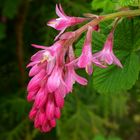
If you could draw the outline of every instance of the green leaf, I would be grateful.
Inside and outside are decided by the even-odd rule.
[[[140,21],[132,19],[127,19],[123,20],[120,24],[119,23],[115,31],[115,34],[114,39],[115,37],[114,44],[114,49],[121,50],[125,50],[129,52],[132,51],[136,50],[139,46],[138,42],[140,41]]]
[[[1,130],[0,139],[13,140],[25,139],[26,138],[23,138],[27,136],[24,134],[29,132],[29,127],[30,123],[28,117],[27,119],[27,114],[29,111],[30,106],[24,98],[18,97],[14,95],[8,96],[7,94],[7,98],[1,98],[0,100],[1,104],[0,105],[1,114],[1,118],[0,122],[1,126],[0,132]],[[7,124],[9,125],[4,125]],[[20,92],[21,94],[21,91]]]
[[[106,140],[106,138],[102,135],[96,135],[94,139],[92,140]]]
[[[8,130],[3,132],[5,133],[0,134],[0,139],[13,140],[18,140],[22,138],[27,136],[29,132],[29,129],[28,128],[30,123],[29,122],[28,118],[24,118],[26,119],[20,121],[20,123],[16,124],[16,126],[12,129],[10,131]],[[26,136],[25,134],[26,132]]]
[[[122,140],[122,139],[118,137],[114,137],[112,136],[107,139],[109,140]]]
[[[127,6],[131,4],[133,0],[120,0],[120,5],[125,6]]]
[[[97,68],[94,73],[94,77],[93,75],[94,81],[93,79],[94,86],[99,92],[106,93],[110,92],[112,93],[130,89],[135,83],[138,78],[139,72],[140,71],[139,58],[136,54],[137,53],[130,53],[132,54],[125,55],[123,57],[124,60],[123,65],[124,66],[123,69],[119,68],[115,66],[108,67],[107,69],[103,69]],[[124,52],[120,52],[122,53]],[[124,53],[125,54],[125,51]]]
[[[116,10],[116,5],[117,7],[118,3],[110,0],[93,0],[92,3],[92,9],[95,10],[103,10],[103,12],[109,12],[114,10],[115,8]]]
[[[92,140],[106,140],[104,136],[102,135],[96,135],[94,139]]]
[[[118,137],[115,137],[111,136],[107,139],[102,135],[96,135],[94,139],[92,140],[122,140]]]
[[[123,6],[140,6],[140,0],[120,0],[120,5]]]
[[[2,15],[7,17],[11,19],[15,16],[18,10],[21,0],[5,0],[4,3],[2,13]]]
[[[58,136],[59,136],[61,140],[76,140],[80,139],[81,140],[92,139],[95,133],[96,133],[100,130],[102,132],[101,130],[103,129],[103,125],[107,123],[107,120],[106,120],[95,113],[94,110],[96,107],[96,105],[92,102],[96,99],[96,95],[95,93],[91,94],[93,91],[92,82],[90,88],[90,83],[85,89],[84,87],[76,88],[75,89],[71,95],[68,95],[68,98],[66,98],[65,106],[63,109],[61,118],[58,122],[57,124],[57,128]],[[90,98],[86,98],[89,96],[90,96]],[[81,94],[81,90],[83,91]]]
[[[123,20],[118,26],[116,29],[115,33],[114,42],[114,51],[124,66],[123,69],[119,68],[116,66],[110,66],[107,68],[106,69],[96,68],[93,75],[93,82],[94,86],[97,91],[103,93],[110,92],[119,92],[130,89],[135,83],[138,78],[139,72],[140,71],[139,58],[137,54],[135,52],[139,45],[140,37],[140,23],[134,20]],[[104,42],[102,38],[101,39],[102,33],[100,36],[98,33],[98,40],[95,36],[93,39],[93,48],[98,46],[100,49],[102,43],[99,42]]]
[[[76,43],[75,47],[74,52],[75,50],[75,54],[77,57],[80,56],[82,49],[85,37],[83,37]]]
[[[124,66],[124,68],[123,69],[119,68],[116,66],[110,66],[106,69],[96,68],[93,75],[94,80],[93,81],[95,89],[96,89],[100,92],[121,92],[121,91],[130,89],[135,83],[138,77],[140,69],[139,62],[139,58],[135,51],[139,50],[140,44],[140,22],[137,20],[130,19],[126,19],[119,23],[115,31],[114,44],[114,51],[116,55],[117,55]],[[102,32],[93,32],[93,39],[92,41],[93,53],[102,49],[103,46],[106,39],[107,35],[106,33],[110,30],[107,26],[106,24],[102,24]],[[75,48],[76,56],[80,56],[85,37],[82,37],[76,45]]]
[[[129,97],[128,93],[124,94],[126,93],[118,93],[114,94],[110,93],[111,94],[100,94],[99,99],[98,97],[97,104],[98,104],[100,108],[100,112],[102,112],[103,116],[107,118],[107,117],[111,116],[115,118],[121,118],[125,116],[123,115],[126,115],[128,111],[127,105],[129,98]],[[115,128],[114,129],[118,127],[116,124],[112,124],[111,128]],[[111,107],[110,105],[111,103]]]

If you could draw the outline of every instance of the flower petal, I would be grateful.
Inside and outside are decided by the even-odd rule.
[[[57,90],[55,93],[55,99],[56,105],[60,108],[62,108],[64,105],[64,99],[59,91]]]
[[[55,19],[52,19],[48,21],[47,24],[49,26],[55,29],[56,29],[56,27],[58,23],[59,22]]]
[[[55,102],[54,104],[54,98],[52,93],[49,93],[48,95],[48,99],[46,109],[46,115],[49,121],[50,120],[54,118],[55,108],[55,104],[54,106]]]
[[[55,116],[58,120],[59,119],[61,115],[60,110],[59,106],[58,108],[57,106],[55,109]]]
[[[64,18],[65,18],[65,15],[63,10],[60,4],[58,4],[60,5],[56,4],[56,13],[59,17]],[[59,8],[59,6],[60,6],[60,7]]]
[[[63,28],[60,32],[55,38],[54,41],[55,41],[63,34],[66,29],[67,28]]]
[[[74,72],[74,77],[76,81],[77,82],[82,85],[87,85],[87,80],[84,78],[75,73]]]
[[[61,5],[62,4],[59,4],[59,8],[62,14],[66,17],[67,17],[67,16],[64,11]]]
[[[31,67],[41,62],[39,61],[34,61],[32,62],[31,62],[25,67],[28,67],[26,68]]]
[[[92,74],[93,70],[92,62],[90,65],[89,63],[86,67],[86,71],[90,76]]]
[[[61,40],[66,39],[70,39],[75,37],[76,36],[75,32],[67,32],[60,36],[60,39],[63,39]]]
[[[39,61],[43,58],[43,54],[45,51],[46,50],[43,50],[39,51],[36,53],[31,57],[31,61]]]
[[[47,63],[47,66],[46,71],[47,75],[50,75],[53,70],[53,69],[55,65],[55,59],[53,59]]]
[[[47,96],[48,93],[46,92],[45,94],[44,89],[41,88],[38,92],[35,98],[35,102],[34,103],[37,108],[41,108],[46,102]]]
[[[40,85],[41,80],[44,78],[45,74],[45,70],[41,70],[38,74],[31,79],[27,87],[28,92],[34,91],[36,88],[37,90]]]
[[[123,66],[118,58],[114,55],[113,54],[113,58],[114,64],[115,64],[122,68],[123,68]]]
[[[41,49],[46,50],[48,46],[37,45],[35,44],[31,44],[32,47],[33,45],[33,47]]]
[[[58,88],[60,84],[60,78],[61,80],[60,76],[61,78],[61,73],[59,69],[60,68],[55,68],[52,73],[48,79],[47,83],[47,87],[49,92],[53,92]]]

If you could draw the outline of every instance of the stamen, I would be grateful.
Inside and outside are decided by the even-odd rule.
[[[53,58],[51,54],[47,51],[43,54],[43,57],[41,61],[39,62],[42,63],[46,61],[48,61],[48,62],[52,60]]]
[[[109,66],[108,65],[105,61],[101,60],[101,64],[105,66]]]
[[[55,21],[51,21],[49,22],[48,23],[48,24],[53,25],[57,24],[56,23]]]

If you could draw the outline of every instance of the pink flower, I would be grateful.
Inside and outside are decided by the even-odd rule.
[[[74,17],[67,16],[64,12],[61,6],[61,4],[57,5],[56,6],[56,13],[59,17],[60,18],[50,20],[47,24],[47,25],[52,27],[56,29],[56,30],[60,30],[61,31],[57,37],[56,36],[55,41],[65,30],[67,28],[71,26],[73,26],[82,22],[86,20],[86,18]]]
[[[101,51],[94,54],[93,55],[93,59],[97,61],[98,63],[102,63],[105,67],[108,63],[108,65],[115,64],[122,68],[123,67],[121,63],[118,58],[114,55],[113,50],[113,32],[111,32],[108,36],[103,48]]]
[[[82,51],[82,53],[78,60],[77,65],[81,68],[85,68],[87,73],[91,75],[93,71],[92,61],[93,63],[92,58],[92,50],[91,46],[92,34],[93,28],[90,26],[89,25],[86,37]]]
[[[79,68],[85,68],[87,73],[90,75],[92,74],[93,70],[93,64],[94,64],[102,68],[104,68],[104,66],[95,59],[93,59],[92,52],[92,32],[97,29],[97,30],[100,28],[95,28],[95,26],[93,27],[89,26],[88,29],[86,37],[82,51],[82,52],[79,58],[76,60],[74,61],[77,61],[77,64]]]
[[[65,74],[65,82],[67,86],[68,92],[72,92],[74,82],[75,83],[76,82],[82,85],[87,85],[87,80],[86,79],[82,77],[77,74],[76,73],[74,69],[74,66],[72,65],[68,65],[67,68],[67,72]]]
[[[34,101],[34,103],[29,115],[30,119],[34,120],[34,126],[44,132],[47,132],[51,130],[56,124],[56,119],[61,117],[60,116],[60,110],[64,105],[64,98],[66,94],[67,90],[67,88],[64,82],[63,83],[62,72],[62,67],[58,65],[62,65],[64,62],[65,49],[63,49],[63,45],[64,41],[57,41],[55,44],[50,47],[46,47],[37,45],[33,45],[34,47],[42,49],[35,54],[31,57],[31,61],[28,66],[28,67],[32,67],[29,73],[29,76],[33,76],[33,77],[30,81],[27,88],[28,92],[28,96],[27,97],[28,101]]]
[[[68,39],[66,40],[73,38],[77,37],[76,36],[76,33],[74,32],[66,32],[60,36],[59,39],[63,40]]]
[[[30,112],[29,117],[30,119],[34,120],[34,124],[35,128],[39,128],[42,132],[47,132],[49,131],[56,126],[56,119],[59,119],[60,117],[60,106],[59,108],[56,104],[56,99],[55,94],[51,93],[47,94],[47,97],[43,105],[41,106],[36,106],[38,105],[34,104]],[[36,101],[38,99],[34,100]],[[44,98],[43,96],[42,99]],[[37,98],[39,97],[35,97]]]
[[[63,84],[61,86],[67,87],[66,86],[63,80],[62,75],[63,77],[63,73],[62,68],[64,67],[55,66],[55,67],[52,72],[50,76],[49,75],[47,83],[49,93],[50,92],[54,92],[59,88],[60,84]]]
[[[66,86],[67,84],[68,92],[71,92],[73,87],[73,85],[76,81],[77,82],[82,85],[86,85],[87,84],[87,80],[84,78],[76,74],[75,70],[76,68],[76,61],[72,61],[76,59],[75,58],[72,46],[70,46],[69,49],[69,54],[68,52],[69,59],[69,63],[67,64],[66,65],[65,80]]]
[[[34,47],[41,49],[31,57],[31,61],[27,67],[31,67],[29,72],[29,76],[32,77],[28,84],[27,89],[28,93],[27,100],[33,102],[32,108],[29,114],[29,118],[34,121],[34,126],[43,132],[47,132],[56,126],[56,121],[60,118],[61,112],[62,107],[63,109],[64,103],[64,99],[66,95],[70,92],[72,92],[74,83],[76,82],[82,85],[87,85],[87,80],[76,73],[76,69],[81,68],[85,68],[87,73],[91,75],[93,71],[93,64],[103,68],[107,67],[106,64],[110,65],[113,63],[121,67],[123,66],[115,56],[113,52],[113,32],[110,33],[104,46],[103,50],[93,55],[92,52],[92,31],[99,31],[99,26],[89,26],[89,23],[82,28],[78,30],[71,32],[67,32],[62,35],[66,28],[75,25],[84,21],[89,18],[71,17],[66,15],[63,10],[60,4],[56,6],[56,13],[59,17],[59,18],[48,21],[48,25],[56,29],[62,31],[56,36],[55,40],[59,38],[59,40],[49,47],[38,45],[33,44]],[[80,57],[78,58],[75,57],[72,45],[77,39],[86,28],[88,25],[88,28],[85,40]]]
[[[66,58],[68,51],[72,51],[72,46],[65,48],[64,45],[65,41],[60,40],[50,47],[46,47],[37,45],[33,45],[34,47],[42,49],[35,54],[31,57],[31,61],[28,66],[28,67],[32,67],[29,73],[29,76],[33,77],[30,81],[27,88],[28,93],[27,97],[28,101],[33,101],[34,103],[32,108],[29,114],[29,118],[34,121],[34,126],[39,129],[43,132],[47,132],[49,131],[56,126],[56,119],[60,119],[60,111],[62,107],[63,109],[64,103],[64,99],[66,95],[67,94],[71,91],[74,83],[77,82],[83,85],[87,85],[87,80],[83,78],[76,74],[75,70],[74,72],[75,67],[73,65],[69,66],[70,67],[65,66],[66,62],[66,59],[71,62],[74,58],[74,56],[73,52],[68,53],[68,58]]]

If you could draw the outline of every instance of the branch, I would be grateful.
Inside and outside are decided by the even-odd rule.
[[[134,10],[122,11],[106,15],[99,16],[99,18],[95,18],[91,21],[75,31],[79,34],[80,34],[87,30],[88,26],[94,26],[100,23],[101,22],[112,19],[119,17],[119,18],[124,17],[125,17],[140,16],[140,9],[136,10]]]
[[[24,25],[28,9],[29,4],[29,0],[23,0],[19,9],[18,14],[16,18],[15,29],[16,36],[17,52],[18,65],[21,77],[20,75],[20,84],[23,88],[24,87],[25,81],[25,73],[24,58],[24,54],[23,43],[24,45],[23,38],[23,33]]]
[[[89,26],[95,26],[99,24],[101,22],[112,19],[126,17],[140,16],[140,9],[136,9],[138,10],[132,10],[122,11],[114,13],[113,13],[106,15],[98,16],[98,18],[93,17],[95,18],[80,28],[75,31],[74,31],[76,35],[75,36],[77,37],[73,38],[72,38],[66,41],[64,45],[65,47],[69,46],[75,42],[79,37],[81,34],[87,30]]]

